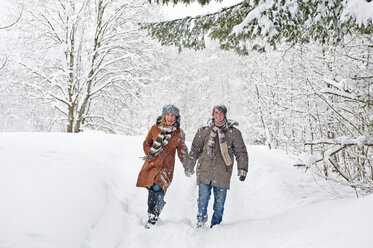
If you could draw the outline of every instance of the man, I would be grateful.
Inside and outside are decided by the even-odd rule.
[[[231,122],[227,120],[227,108],[223,105],[218,105],[213,107],[213,116],[210,125],[200,128],[197,132],[192,143],[191,150],[184,165],[185,173],[188,177],[194,174],[194,169],[197,159],[198,161],[197,168],[198,202],[197,227],[199,228],[203,227],[208,218],[207,209],[212,190],[214,194],[214,203],[213,208],[214,212],[211,221],[210,227],[220,224],[223,217],[224,207],[227,191],[230,186],[230,180],[232,173],[235,155],[237,163],[239,180],[243,181],[245,180],[248,168],[248,154],[241,133],[234,125],[239,125],[235,122]]]

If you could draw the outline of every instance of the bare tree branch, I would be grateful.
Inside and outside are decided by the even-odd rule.
[[[312,83],[307,79],[311,87],[315,94],[327,104],[334,112],[344,120],[350,124],[360,135],[362,135],[361,131],[349,120],[345,118],[342,114],[337,111],[334,106],[327,101],[327,99],[316,91],[312,85]],[[353,134],[346,125],[342,122],[341,121],[342,126],[343,124],[351,134],[352,136]]]
[[[18,18],[12,23],[6,26],[0,26],[0,30],[2,29],[6,29],[11,27],[15,25],[17,23],[18,23],[22,16],[24,7],[22,6],[21,12],[19,14]]]
[[[7,66],[8,61],[8,57],[6,57],[3,63],[0,67],[0,69],[1,71],[4,67],[5,69],[6,64]]]

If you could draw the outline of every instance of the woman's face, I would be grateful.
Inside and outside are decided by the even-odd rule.
[[[221,122],[223,121],[225,117],[223,112],[217,108],[216,109],[215,107],[213,116],[216,123],[217,122]]]
[[[173,124],[175,122],[176,118],[175,114],[171,113],[168,113],[165,115],[166,125],[168,125],[168,126]]]

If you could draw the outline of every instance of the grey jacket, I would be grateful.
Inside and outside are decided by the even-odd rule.
[[[216,156],[210,157],[207,153],[207,145],[211,130],[213,125],[206,126],[199,129],[198,130],[193,140],[190,153],[189,153],[184,166],[186,170],[194,170],[197,159],[198,161],[196,170],[197,174],[197,184],[203,183],[228,189],[230,188],[230,183],[234,162],[234,155],[236,158],[238,169],[248,170],[248,154],[240,131],[236,128],[232,126],[237,123],[228,122],[228,123],[223,129],[226,138],[229,154],[233,162],[233,166],[226,166],[226,165],[221,154],[218,135],[215,140],[215,152]]]

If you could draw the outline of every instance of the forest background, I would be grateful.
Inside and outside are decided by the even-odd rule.
[[[372,132],[373,128],[372,105],[373,101],[372,66],[372,27],[373,9],[371,1],[360,0],[340,1],[314,1],[318,20],[326,20],[313,31],[317,35],[305,40],[278,37],[274,23],[270,23],[273,13],[267,3],[281,4],[282,1],[239,1],[231,2],[252,4],[250,13],[259,13],[251,19],[257,29],[248,31],[236,24],[235,34],[238,38],[243,30],[253,35],[234,44],[230,38],[224,45],[219,35],[208,37],[203,32],[203,45],[197,36],[194,44],[186,42],[176,34],[191,34],[181,29],[192,30],[203,18],[191,18],[187,28],[180,24],[175,36],[179,43],[160,39],[162,43],[176,46],[164,46],[147,35],[147,30],[141,29],[139,23],[151,23],[174,18],[168,15],[173,1],[162,1],[169,3],[167,12],[163,6],[149,1],[107,0],[51,1],[47,0],[4,2],[0,22],[0,132],[102,132],[127,135],[143,135],[155,121],[164,104],[173,103],[181,109],[182,125],[188,140],[192,139],[196,130],[210,118],[212,107],[216,104],[225,104],[228,108],[228,117],[237,121],[247,144],[264,144],[271,148],[279,148],[298,155],[300,159],[298,165],[319,175],[352,187],[358,196],[373,192]],[[298,1],[289,1],[288,5],[283,5],[289,20],[298,20],[302,12],[293,8]],[[297,30],[303,35],[309,31],[302,22],[289,23],[282,30]],[[330,13],[337,14],[344,9],[352,15],[352,21],[347,22],[342,17],[328,20]],[[349,30],[342,37],[338,36],[339,29]],[[217,13],[224,15],[224,9]],[[194,47],[198,50],[183,47]]]

